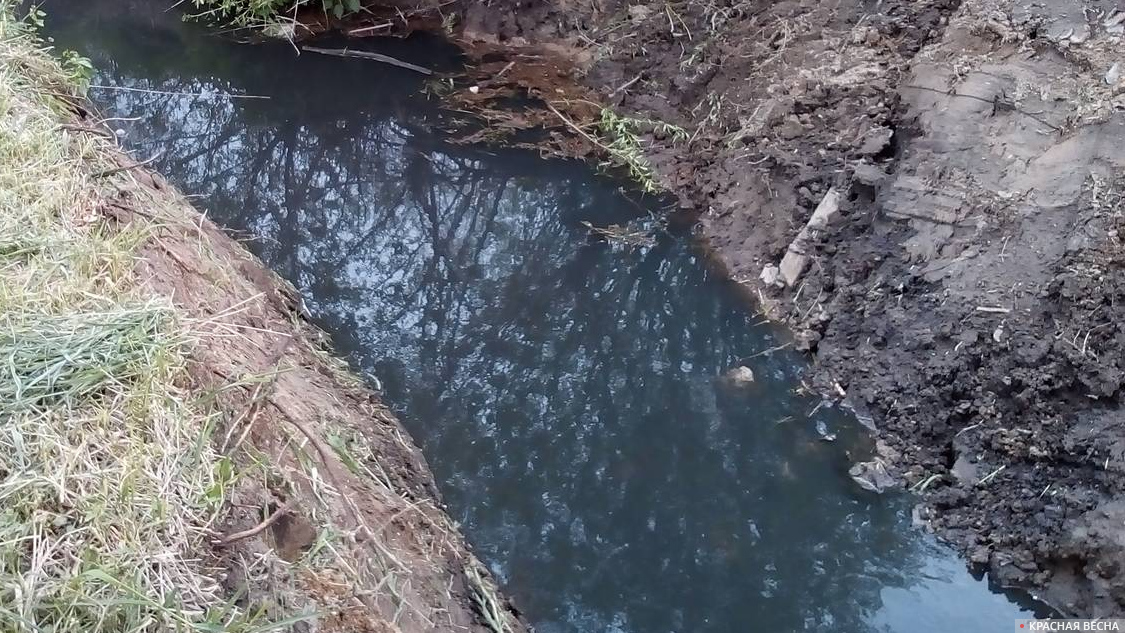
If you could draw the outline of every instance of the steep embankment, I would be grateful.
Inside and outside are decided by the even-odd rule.
[[[542,144],[562,153],[596,155],[635,168],[641,154],[651,176],[699,218],[700,235],[726,270],[776,317],[793,324],[796,345],[816,355],[815,382],[826,396],[843,400],[874,421],[879,438],[877,458],[862,468],[870,486],[910,486],[924,497],[917,517],[1008,584],[1030,587],[1063,612],[1103,615],[1125,612],[1125,569],[1121,540],[1125,438],[1121,409],[1123,331],[1120,221],[1125,168],[1121,39],[1125,17],[1112,2],[993,0],[714,2],[608,2],[539,0],[444,5],[403,19],[363,13],[345,29],[357,36],[442,25],[478,62],[449,98],[481,113],[492,125],[473,139],[495,140],[510,128],[547,126]],[[511,111],[511,97],[531,95],[541,108]]]
[[[28,26],[10,17],[11,4],[0,3],[0,345],[0,507],[0,629],[7,631],[159,631],[185,629],[243,633],[280,628],[310,631],[522,631],[444,512],[423,459],[390,411],[325,348],[323,335],[300,316],[299,301],[290,287],[193,209],[166,181],[124,156],[75,88],[86,68],[73,57],[62,65],[45,52]]]

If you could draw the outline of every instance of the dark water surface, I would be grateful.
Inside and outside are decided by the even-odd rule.
[[[615,185],[576,165],[544,161],[530,154],[485,152],[450,146],[428,130],[445,115],[423,97],[419,76],[366,61],[296,54],[285,43],[242,47],[181,23],[159,3],[111,0],[46,0],[50,31],[60,45],[90,56],[101,72],[95,84],[134,90],[94,88],[91,95],[139,159],[163,152],[155,164],[224,226],[254,236],[257,254],[302,290],[310,310],[359,369],[378,378],[432,465],[453,517],[540,632],[1005,631],[1022,609],[969,575],[960,559],[910,526],[909,499],[869,496],[847,479],[848,453],[862,456],[860,435],[849,417],[796,393],[805,359],[783,351],[746,360],[759,379],[748,393],[731,393],[716,378],[739,360],[783,343],[779,330],[759,322],[703,265],[684,237],[662,233],[655,245],[632,250],[591,240],[580,223],[643,222],[656,203],[629,201]],[[453,53],[432,41],[397,44],[393,54],[433,66],[456,64]]]

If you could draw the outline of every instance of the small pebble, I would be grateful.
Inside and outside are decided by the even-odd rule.
[[[1114,63],[1107,72],[1104,77],[1105,84],[1113,86],[1117,84],[1121,77],[1121,69],[1119,63]]]

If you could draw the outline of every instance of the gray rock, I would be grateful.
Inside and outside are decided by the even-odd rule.
[[[1104,80],[1107,85],[1113,86],[1118,83],[1122,76],[1120,63],[1114,63],[1108,70],[1104,76]]]
[[[784,256],[779,267],[779,273],[782,281],[788,286],[794,286],[799,280],[808,265],[808,256],[802,253],[795,251],[791,246]]]
[[[879,126],[869,131],[865,136],[862,144],[857,153],[863,155],[874,155],[880,153],[890,142],[894,131],[887,127]]]
[[[744,388],[754,383],[755,379],[753,371],[749,368],[745,366],[738,366],[727,371],[723,377],[726,383],[735,388]]]
[[[806,352],[814,350],[822,337],[820,333],[812,329],[802,329],[794,334],[795,350]]]
[[[856,181],[862,184],[870,186],[877,186],[883,182],[888,176],[884,171],[874,164],[866,163],[858,163],[854,169],[854,177]]]
[[[896,486],[897,482],[889,473],[883,460],[878,458],[869,461],[857,463],[851,467],[848,472],[852,479],[861,487],[872,492],[881,493]]]
[[[839,214],[840,194],[833,186],[824,196],[806,225],[800,232],[790,245],[779,266],[781,280],[788,286],[794,286],[806,270],[810,257],[806,254],[808,247],[808,243],[814,232],[826,230],[834,221]]]
[[[973,463],[968,455],[963,454],[958,456],[950,471],[960,484],[975,484],[980,478],[979,468]]]
[[[768,264],[764,266],[760,275],[760,279],[766,286],[773,286],[778,284],[780,279],[780,271],[777,265]]]

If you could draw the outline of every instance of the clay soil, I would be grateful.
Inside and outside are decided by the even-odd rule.
[[[678,212],[697,220],[699,237],[718,265],[772,316],[792,324],[795,344],[816,361],[809,382],[874,426],[878,449],[866,470],[879,472],[879,483],[908,488],[918,494],[917,521],[951,543],[1003,585],[1026,588],[1062,613],[1101,616],[1125,614],[1125,413],[1122,408],[1125,295],[1125,253],[1120,232],[1125,194],[1125,64],[1120,3],[1106,0],[830,0],[736,1],[496,0],[442,5],[406,27],[432,30],[437,22],[475,61],[449,98],[492,123],[476,140],[497,140],[511,128],[535,126],[546,132],[538,145],[555,153],[606,158],[595,121],[602,106],[624,115],[682,126],[691,138],[678,141],[651,125],[641,142],[661,186],[676,197]],[[831,188],[840,193],[840,210],[801,247],[810,265],[791,285],[762,272],[778,262]],[[512,114],[512,97],[532,99]],[[384,18],[353,19],[361,27]]]

